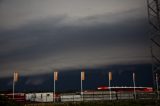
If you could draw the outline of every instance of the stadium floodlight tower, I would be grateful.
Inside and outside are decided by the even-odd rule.
[[[151,38],[150,36],[151,44],[151,48],[152,64],[152,69],[153,75],[154,87],[157,87],[155,86],[156,84],[156,73],[158,76],[158,80],[160,77],[160,0],[147,0],[148,13],[148,17],[150,25],[151,25],[153,30],[151,32]]]

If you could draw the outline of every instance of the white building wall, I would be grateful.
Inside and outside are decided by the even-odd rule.
[[[29,101],[42,102],[53,102],[53,93],[52,92],[48,92],[46,93],[30,93],[26,94],[26,100]]]

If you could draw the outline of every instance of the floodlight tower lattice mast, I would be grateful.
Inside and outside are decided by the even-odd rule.
[[[150,36],[151,44],[151,48],[152,64],[152,69],[153,75],[154,87],[156,87],[156,75],[157,73],[160,78],[160,0],[147,0],[148,16],[149,22],[153,29],[151,33],[151,38]]]

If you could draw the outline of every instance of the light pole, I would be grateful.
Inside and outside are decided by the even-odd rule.
[[[159,87],[158,78],[158,74],[156,72],[156,79],[157,91],[157,96],[158,94],[157,99],[159,99]]]
[[[85,80],[85,72],[83,70],[81,73],[81,90],[82,100],[83,102],[83,80]]]
[[[55,104],[56,92],[55,94],[56,86],[56,82],[58,79],[58,72],[56,70],[54,73],[54,102]]]
[[[18,80],[18,72],[14,72],[13,75],[13,98],[14,100],[15,90],[15,84]]]
[[[110,100],[112,100],[111,87],[112,74],[112,72],[109,72],[109,88],[110,96]]]
[[[133,79],[134,91],[134,98],[136,101],[136,91],[135,86],[136,88],[135,79],[135,73],[133,73]]]

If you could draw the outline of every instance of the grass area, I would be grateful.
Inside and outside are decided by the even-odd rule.
[[[160,106],[160,100],[123,100],[107,101],[94,101],[86,102],[88,101],[84,102],[73,102],[57,103],[28,103],[24,105],[25,104],[20,104],[12,100],[9,100],[3,96],[0,96],[0,106]]]
[[[61,103],[54,103],[56,104],[52,103],[45,103],[29,104],[25,105],[28,106],[160,106],[160,101],[154,100],[135,100],[137,101],[133,100],[121,100],[117,101],[98,101],[82,102],[77,102],[73,103],[75,102]]]

